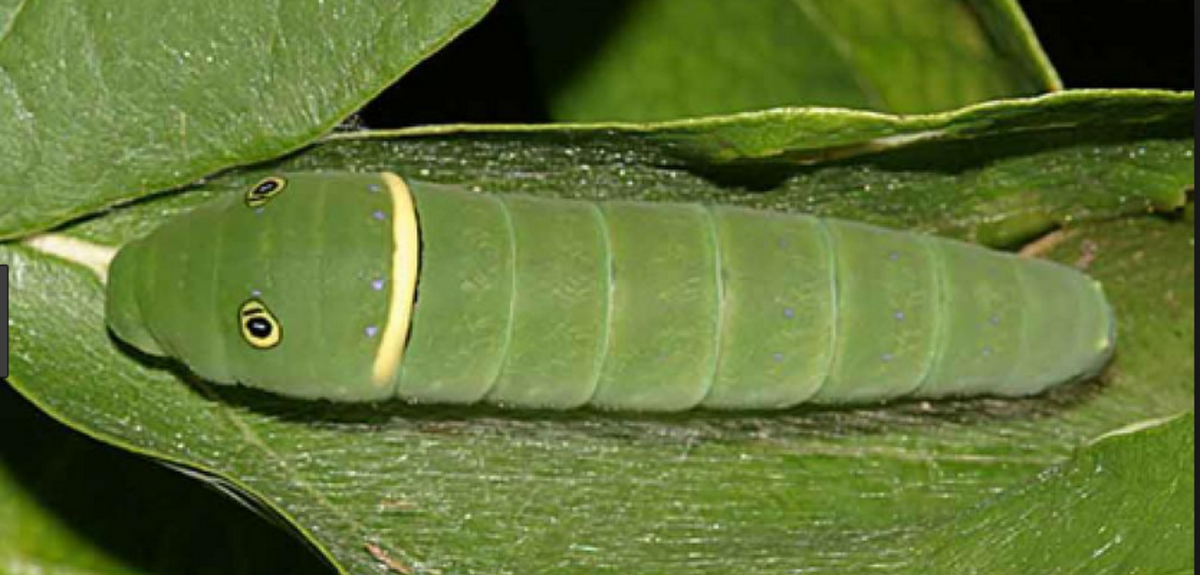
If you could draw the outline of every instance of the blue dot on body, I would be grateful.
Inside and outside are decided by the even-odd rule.
[[[254,297],[260,297],[262,296],[262,292],[256,289],[251,291],[251,295]]]
[[[992,316],[989,321],[993,325],[999,325],[1001,322],[1001,318],[998,316]]]
[[[383,221],[386,217],[383,211],[378,210],[373,213],[374,220],[375,219],[381,221]]]
[[[781,363],[784,359],[785,357],[783,353],[774,353],[772,357],[775,362],[777,363]]]
[[[993,348],[989,346],[990,347],[985,347],[982,351],[982,352],[985,357],[989,357],[993,355],[994,354],[994,350]]]
[[[383,291],[385,284],[385,280],[381,279],[377,279],[372,281],[372,288],[376,291]]]
[[[906,315],[904,311],[902,310],[898,310],[894,315],[894,316],[897,321],[902,321],[906,319]]]
[[[884,363],[888,363],[893,362],[895,358],[893,354],[889,353],[882,355],[881,359]]]
[[[378,334],[379,330],[377,326],[369,326],[365,329],[365,333],[368,338],[375,338]]]
[[[793,319],[797,316],[794,308],[788,307],[783,310],[783,314],[785,318],[789,319]]]
[[[381,186],[377,184],[372,184],[368,186],[368,190],[372,193],[377,193],[381,191]]]
[[[894,262],[899,260],[900,258],[900,253],[898,252],[891,252],[888,257],[890,261]]]

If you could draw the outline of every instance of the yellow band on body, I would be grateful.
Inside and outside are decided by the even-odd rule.
[[[393,203],[393,239],[391,295],[387,321],[373,367],[373,383],[381,388],[393,382],[401,361],[409,331],[414,303],[419,265],[419,241],[415,208],[411,193],[404,180],[394,173],[384,172],[381,178],[387,187]]]

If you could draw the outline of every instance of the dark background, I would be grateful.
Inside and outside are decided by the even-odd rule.
[[[1189,90],[1194,89],[1194,0],[1021,0],[1021,4],[1068,88],[1162,88]]]
[[[1067,88],[1155,88],[1193,90],[1194,0],[1019,0]],[[549,113],[541,107],[524,35],[520,0],[502,0],[487,18],[419,67],[365,108],[358,118],[363,127],[382,129],[433,123],[532,123],[549,121]]]

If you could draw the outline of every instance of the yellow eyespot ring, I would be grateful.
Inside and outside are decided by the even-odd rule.
[[[276,196],[284,191],[287,186],[287,180],[281,177],[273,176],[265,178],[247,190],[244,199],[246,205],[250,208],[255,209],[261,207],[270,201]]]
[[[239,308],[238,321],[243,339],[252,347],[256,349],[265,350],[278,346],[282,340],[282,328],[276,317],[269,311],[264,303],[257,299],[249,299]]]

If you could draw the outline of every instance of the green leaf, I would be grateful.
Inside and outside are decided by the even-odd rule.
[[[852,2],[841,0],[709,0],[694,3],[671,0],[582,1],[522,0],[535,65],[552,117],[560,120],[581,121],[610,120],[649,121],[797,105],[824,105],[904,113],[934,112],[1005,97],[1033,95],[1062,88],[1015,0],[903,0]]]
[[[921,557],[944,573],[978,572],[998,575],[1052,572],[1045,567],[1055,566],[1054,573],[1149,573],[1182,574],[1194,570],[1194,413],[1179,418],[1136,426],[1087,447],[1068,463],[1039,475],[1035,481],[989,501],[933,533],[922,546]]]
[[[231,166],[277,157],[324,134],[425,57],[483,16],[495,0],[376,0],[353,2],[314,0],[263,3],[228,0],[183,0],[171,2],[169,9],[149,0],[96,0],[84,2],[4,1],[0,6],[0,200],[0,238],[46,228],[141,194],[175,187]]]
[[[254,574],[280,572],[300,575],[328,573],[330,568],[296,539],[271,526],[222,495],[150,461],[98,443],[54,422],[6,386],[0,386],[0,572],[10,575],[182,575],[186,573]]]
[[[1143,91],[1074,91],[1040,98],[992,103],[947,114],[900,117],[844,110],[789,109],[652,125],[611,124],[544,126],[446,126],[398,131],[336,135],[298,155],[258,169],[244,170],[213,181],[202,193],[239,190],[270,170],[390,170],[427,180],[501,192],[516,192],[590,199],[629,198],[659,201],[714,201],[765,209],[800,211],[963,237],[996,247],[1011,246],[1072,222],[1179,209],[1185,202],[1184,191],[1194,183],[1192,130],[1193,94]],[[158,222],[134,210],[84,226],[76,232],[101,243],[118,244],[132,231],[146,233]]]
[[[0,260],[13,266],[13,385],[58,420],[108,442],[222,478],[294,524],[346,573],[374,573],[385,566],[422,573],[722,573],[855,572],[911,569],[944,526],[1065,459],[1083,442],[1124,425],[1187,411],[1194,404],[1194,231],[1174,215],[1194,181],[1193,95],[1098,91],[998,103],[946,115],[904,118],[840,111],[791,110],[652,126],[443,128],[337,136],[278,163],[220,177],[201,188],[142,202],[64,230],[68,237],[114,246],[215,195],[236,190],[265,171],[327,168],[392,169],[413,177],[493,191],[516,191],[576,197],[712,201],[832,215],[1004,243],[1066,226],[1038,245],[1051,257],[1086,267],[1111,293],[1121,329],[1118,361],[1100,383],[1070,386],[1043,397],[1009,401],[981,399],[837,410],[803,409],[781,414],[692,414],[658,417],[503,412],[491,410],[302,403],[193,381],[168,364],[141,361],[116,347],[104,330],[102,286],[88,270],[43,253],[45,243],[0,245]]]

